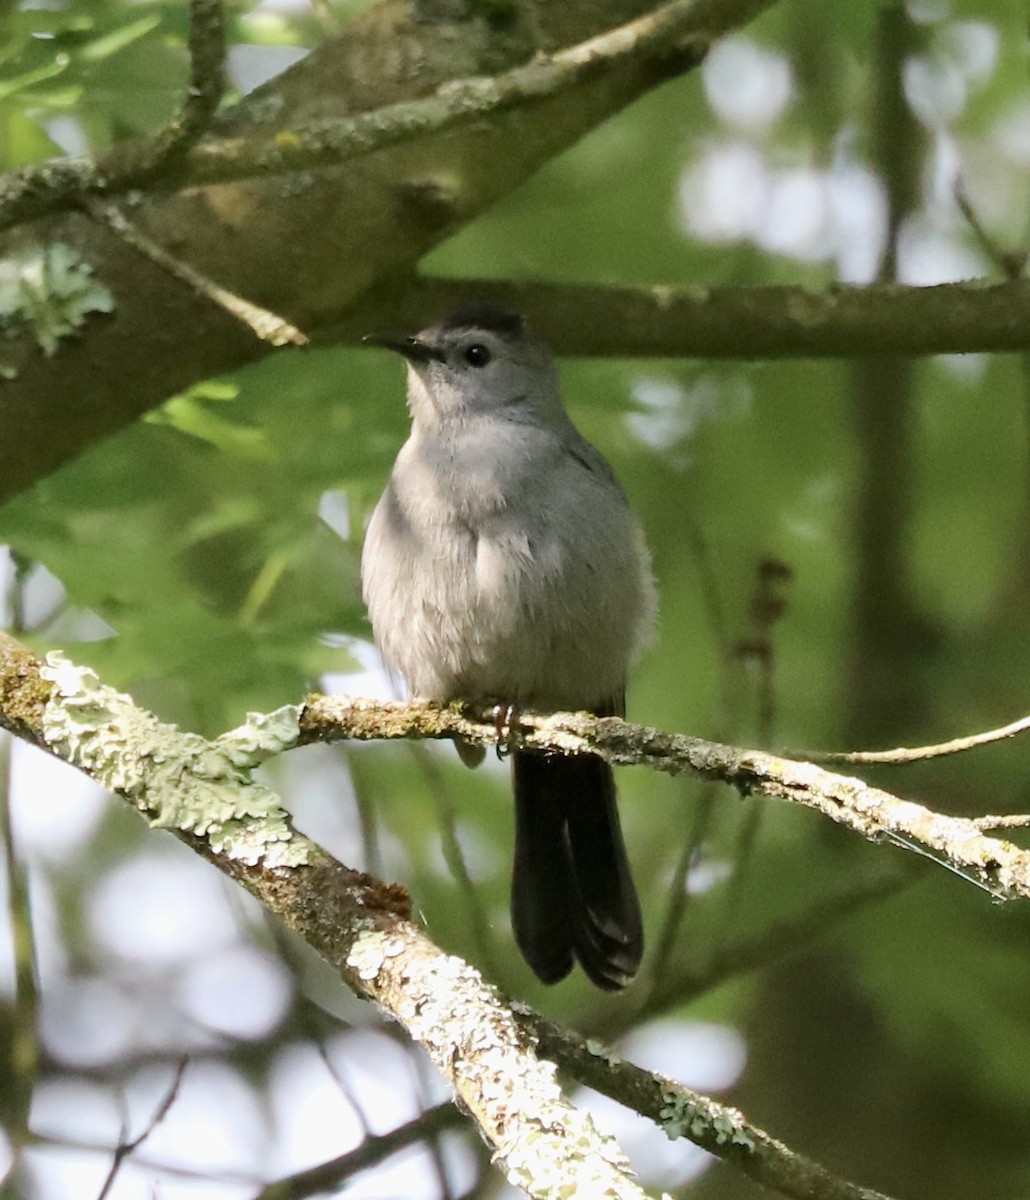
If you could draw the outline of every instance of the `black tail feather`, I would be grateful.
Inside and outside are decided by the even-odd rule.
[[[642,920],[618,819],[614,781],[610,766],[593,755],[568,756],[516,751],[511,758],[517,820],[512,885],[512,922],[517,944],[539,979],[550,984],[566,976],[577,958],[589,978],[598,986],[611,991],[628,985],[638,970],[643,950]]]

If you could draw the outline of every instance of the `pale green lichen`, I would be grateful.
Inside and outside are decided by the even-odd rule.
[[[134,705],[131,698],[102,684],[92,670],[69,663],[60,653],[50,653],[40,674],[55,685],[43,715],[42,732],[47,744],[63,759],[82,769],[103,786],[128,798],[156,827],[169,828],[206,838],[215,851],[235,860],[272,867],[302,865],[309,855],[306,841],[295,837],[274,791],[250,779],[250,768],[296,739],[297,709],[285,708],[268,715],[250,714],[246,723],[213,742],[183,731]]]
[[[269,713],[249,712],[243,724],[219,736],[215,743],[229,755],[234,765],[245,768],[253,768],[268,758],[296,746],[300,731],[299,725],[300,707],[296,705],[286,705]]]
[[[76,333],[91,313],[106,313],[114,310],[115,302],[112,293],[93,277],[91,265],[72,247],[63,242],[45,246],[29,246],[0,261],[0,328],[13,335],[23,328],[30,329],[38,344],[49,357],[54,354],[61,339]]]
[[[749,1150],[754,1150],[753,1140],[746,1131],[743,1115],[738,1111],[713,1104],[707,1105],[692,1099],[675,1089],[669,1088],[662,1091],[663,1106],[659,1112],[659,1123],[670,1140],[684,1137],[695,1141],[713,1134],[718,1145],[734,1144]]]
[[[588,1039],[585,1043],[585,1048],[591,1055],[602,1060],[610,1067],[617,1067],[623,1062],[622,1058],[612,1050],[600,1042],[593,1039]]]
[[[357,972],[359,978],[368,981],[374,979],[378,974],[383,964],[390,955],[387,936],[373,929],[360,933],[353,943],[346,961],[348,967]]]
[[[523,1130],[516,1146],[502,1150],[506,1176],[511,1183],[529,1194],[562,1197],[618,1197],[627,1200],[642,1200],[644,1194],[629,1176],[630,1164],[614,1139],[600,1133],[588,1113],[568,1107],[559,1094],[560,1105],[549,1115],[546,1102],[539,1111],[539,1128],[527,1132]],[[539,1097],[535,1090],[529,1099],[539,1105]]]

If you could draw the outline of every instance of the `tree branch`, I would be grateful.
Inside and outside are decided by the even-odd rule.
[[[38,163],[0,175],[0,231],[26,220],[77,207],[85,196],[114,196],[153,185],[163,176],[178,177],[182,163],[211,123],[224,91],[225,26],[221,0],[190,0],[190,79],[185,102],[176,118],[154,134],[94,155],[71,156]]]
[[[900,765],[952,755],[1015,737],[1030,730],[1030,715],[998,728],[973,735],[954,738],[942,743],[918,747],[901,747],[880,751],[812,752],[793,753],[791,757],[797,757],[816,762],[874,765]]]
[[[470,965],[439,950],[410,919],[407,892],[345,867],[293,829],[273,793],[250,778],[254,766],[291,745],[335,735],[372,736],[377,723],[395,738],[414,722],[419,736],[445,736],[462,728],[497,738],[493,726],[474,724],[453,710],[312,698],[303,711],[288,707],[271,714],[249,714],[246,724],[209,741],[166,724],[56,653],[43,662],[0,631],[0,726],[77,767],[136,807],[153,825],[167,829],[243,886],[337,968],[346,982],[398,1022],[445,1075],[493,1148],[509,1180],[532,1196],[550,1199],[572,1194],[643,1198],[618,1147],[564,1097],[554,1080],[552,1064],[538,1056],[537,1043],[545,1026],[526,1008],[513,1009]],[[740,1114],[670,1082],[620,1069],[607,1083],[624,1103],[645,1078],[652,1093],[645,1110],[672,1136],[684,1136],[735,1163],[758,1156],[752,1172],[790,1196],[832,1200],[874,1200],[876,1195],[840,1182],[749,1125]],[[558,722],[526,720],[529,741],[581,749],[583,738],[560,727],[585,720],[576,716]],[[555,1048],[587,1076],[592,1062],[568,1051],[572,1035]],[[653,743],[663,736],[647,730]]]
[[[373,293],[344,319],[319,325],[312,332],[316,342],[357,344],[370,329],[380,327],[420,328],[431,318],[476,297],[500,303],[524,312],[555,354],[594,357],[693,357],[706,359],[851,358],[871,355],[906,356],[1030,350],[1030,279],[994,283],[970,281],[921,287],[899,285],[837,286],[819,290],[798,286],[712,287],[611,287],[602,285],[421,277],[381,295]]]
[[[525,1017],[525,1024],[533,1030],[540,1050],[578,1081],[650,1118],[671,1137],[682,1136],[723,1160],[729,1162],[758,1183],[788,1197],[817,1197],[821,1200],[889,1200],[884,1194],[837,1178],[820,1165],[801,1156],[750,1122],[737,1110],[712,1100],[660,1074],[646,1071],[540,1017]]]
[[[560,713],[549,716],[520,714],[510,733],[519,744],[566,753],[593,752],[615,765],[644,765],[667,774],[693,773],[730,784],[742,792],[781,799],[812,808],[876,842],[888,836],[899,845],[925,853],[983,886],[999,899],[1030,898],[1030,851],[984,834],[975,819],[941,814],[850,777],[832,773],[816,766],[758,750],[730,746],[685,735],[667,733],[614,718],[598,718],[583,714]],[[486,744],[497,744],[498,734],[491,716],[456,707],[442,708],[421,702],[403,703],[360,700],[347,697],[312,696],[300,715],[301,742],[358,739],[459,736]]]
[[[597,125],[666,78],[673,65],[656,42],[653,58],[595,56],[586,68],[570,61],[561,91],[497,108],[491,118],[463,117],[452,128],[389,146],[337,167],[169,192],[132,192],[131,221],[137,230],[225,290],[282,317],[303,331],[351,309],[371,286],[409,274],[420,257]],[[3,346],[4,405],[0,409],[0,502],[198,379],[236,368],[269,353],[233,317],[77,211],[8,234],[7,248],[43,253],[43,246],[65,246],[106,297],[103,316],[77,317],[49,356],[41,354],[32,320],[22,309],[10,314]],[[481,92],[489,108],[496,79],[511,70],[531,70],[537,50],[565,46],[587,47],[604,28],[639,17],[642,0],[572,0],[558,7],[532,0],[510,0],[503,31],[489,20],[482,5],[444,5],[431,21],[421,20],[418,6],[383,0],[349,22],[344,36],[328,41],[217,120],[217,137],[241,146],[283,132],[334,121],[365,121],[363,137],[371,137],[383,111],[410,101],[448,110],[448,81],[463,80],[471,113]],[[87,193],[111,195],[150,165],[146,141],[134,161],[137,143],[119,145],[99,177],[92,164],[58,159],[10,182],[9,199],[24,214]],[[691,10],[698,28],[727,28],[748,18],[772,0],[695,0]],[[697,57],[689,49],[672,57],[683,69]],[[46,294],[44,312],[61,298]]]
[[[617,1145],[598,1132],[589,1116],[572,1106],[554,1081],[554,1066],[538,1058],[531,1038],[518,1025],[511,1009],[471,966],[437,948],[409,919],[407,892],[345,867],[291,828],[273,793],[251,780],[250,770],[297,735],[296,709],[258,718],[212,742],[167,725],[58,655],[43,663],[8,636],[0,632],[0,725],[71,763],[136,807],[155,826],[166,828],[249,891],[328,960],[348,984],[401,1024],[452,1084],[492,1147],[510,1182],[542,1200],[577,1194],[644,1200]]]
[[[72,207],[86,194],[113,196],[141,186],[170,189],[264,177],[337,165],[391,146],[442,132],[559,95],[599,72],[631,64],[658,66],[665,75],[678,73],[700,62],[711,40],[768,7],[774,0],[673,0],[669,3],[623,25],[552,55],[542,55],[497,77],[480,77],[451,81],[430,98],[402,102],[353,117],[287,124],[273,133],[208,139],[184,150],[174,169],[163,150],[156,157],[149,143],[135,143],[100,154],[55,160],[23,168],[0,178],[0,229]],[[198,118],[188,109],[173,127],[182,138],[190,130],[199,130]],[[193,10],[221,7],[195,0]],[[209,95],[202,87],[199,99]]]
[[[252,1200],[299,1200],[331,1190],[338,1191],[343,1183],[361,1172],[382,1162],[392,1155],[444,1131],[462,1125],[467,1119],[451,1102],[443,1102],[421,1113],[416,1117],[384,1134],[368,1134],[356,1148],[344,1154],[310,1168],[279,1179],[270,1183],[254,1196]]]

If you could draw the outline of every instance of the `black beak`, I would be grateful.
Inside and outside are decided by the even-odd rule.
[[[423,340],[419,337],[393,333],[365,335],[363,342],[390,350],[399,354],[414,363],[424,363],[432,360],[445,362],[445,356],[442,350]]]

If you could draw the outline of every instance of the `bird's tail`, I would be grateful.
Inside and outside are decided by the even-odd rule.
[[[568,756],[516,750],[512,756],[516,827],[511,902],[514,935],[525,960],[544,983],[555,983],[569,973],[575,957],[594,984],[609,991],[625,987],[637,974],[643,951],[643,933],[639,906],[619,822],[614,781],[610,766],[595,755]]]

